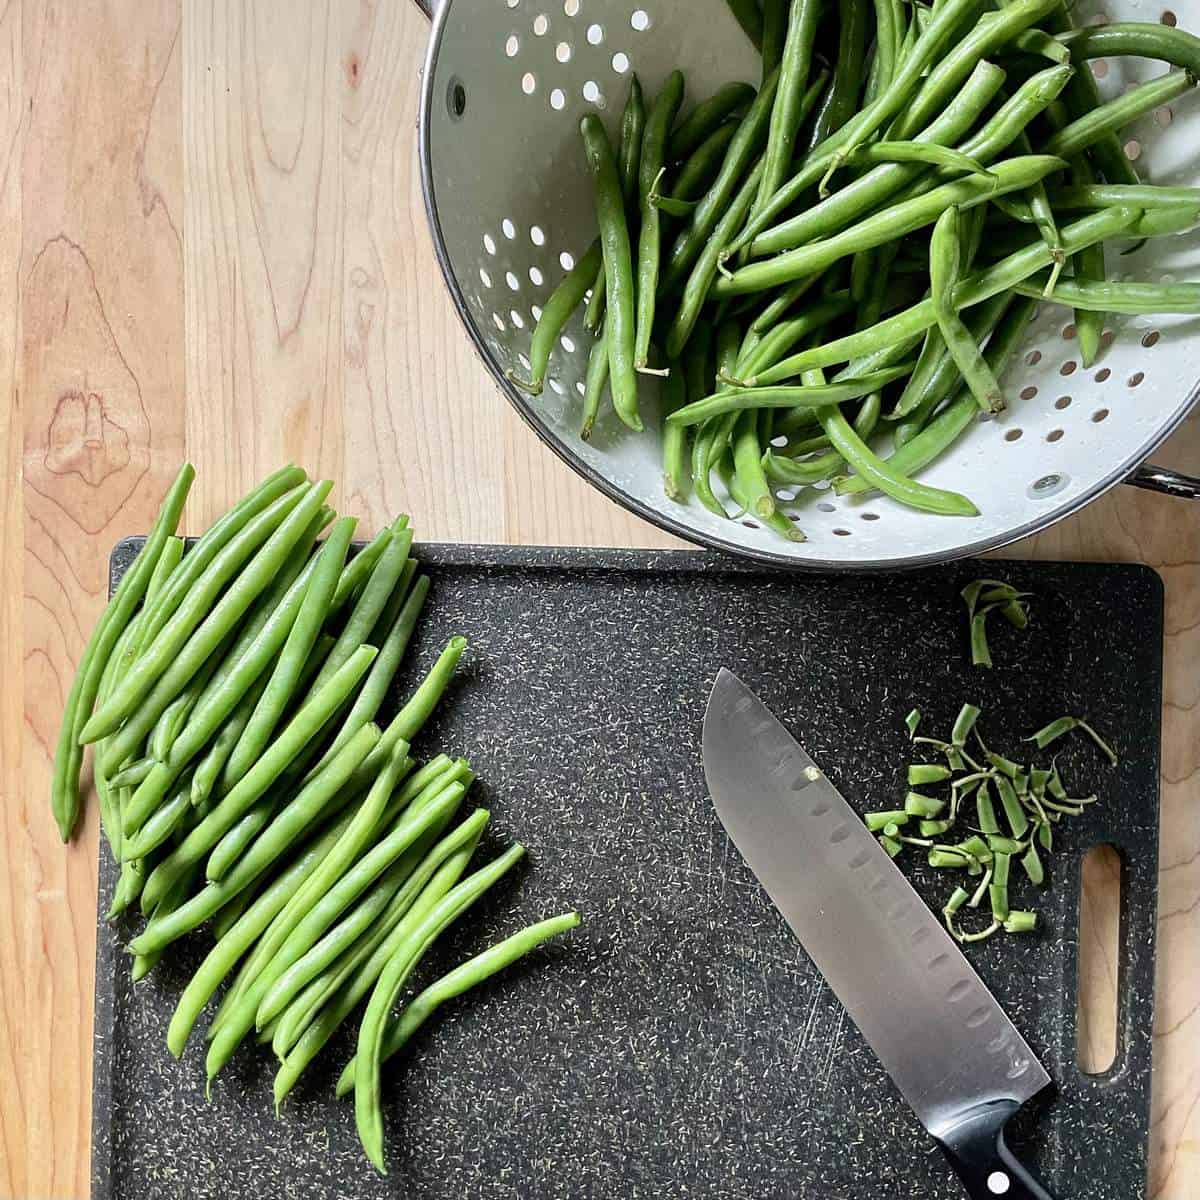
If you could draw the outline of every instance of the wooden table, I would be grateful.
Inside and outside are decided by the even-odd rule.
[[[254,480],[289,458],[342,481],[338,507],[359,514],[367,532],[403,508],[427,539],[640,546],[670,546],[671,540],[598,496],[539,444],[496,391],[459,329],[433,260],[418,188],[413,134],[426,23],[412,4],[366,0],[8,0],[0,5],[0,371],[3,507],[0,511],[0,679],[0,1195],[32,1200],[88,1195],[97,832],[95,806],[70,849],[59,843],[47,805],[53,739],[72,669],[105,595],[109,547],[121,536],[143,530],[183,457],[199,469],[186,527],[195,532]],[[1145,561],[1163,572],[1168,595],[1160,941],[1152,1195],[1177,1200],[1200,1196],[1200,508],[1123,488],[1013,554]],[[1192,420],[1160,457],[1167,464],[1200,471],[1200,421]],[[1112,988],[1101,959],[1091,993]]]

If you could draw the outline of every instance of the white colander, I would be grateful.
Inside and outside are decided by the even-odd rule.
[[[655,433],[631,434],[608,410],[588,444],[578,439],[589,337],[577,312],[552,359],[545,392],[533,400],[506,382],[507,371],[525,372],[529,338],[542,304],[595,234],[593,201],[578,130],[580,115],[599,108],[614,131],[634,70],[651,97],[674,67],[684,69],[691,103],[731,80],[757,80],[760,60],[721,0],[444,0],[436,9],[423,80],[419,138],[424,193],[437,254],[456,305],[472,339],[504,393],[551,448],[611,498],[665,529],[695,542],[784,565],[825,569],[892,568],[925,564],[986,551],[1041,530],[1122,480],[1196,498],[1200,482],[1141,465],[1186,416],[1200,395],[1200,317],[1113,318],[1102,359],[1086,371],[1080,364],[1069,309],[1043,305],[1005,381],[1010,407],[1000,418],[977,424],[920,478],[970,495],[983,514],[969,520],[920,514],[877,495],[850,499],[819,488],[779,490],[780,507],[808,534],[805,543],[789,543],[748,517],[723,522],[695,502],[675,503],[663,495],[660,449]],[[1200,184],[1200,108],[1195,91],[1127,131],[1127,150],[1148,180],[1165,184]],[[1124,257],[1109,253],[1110,272],[1140,280],[1200,279],[1200,233],[1154,240]],[[1177,19],[1164,0],[1084,0],[1075,8],[1079,21],[1171,19],[1200,33],[1200,3],[1177,0]],[[1167,69],[1160,63],[1126,58],[1092,64],[1106,95]],[[644,409],[652,417],[658,398],[649,379],[643,383]]]

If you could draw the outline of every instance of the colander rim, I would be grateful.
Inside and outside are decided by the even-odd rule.
[[[1200,400],[1200,378],[1193,385],[1185,399],[1142,448],[1086,490],[1032,520],[1007,530],[949,549],[895,558],[850,560],[797,557],[745,545],[687,525],[629,493],[579,456],[571,446],[555,437],[529,398],[511,383],[483,340],[452,267],[438,211],[431,150],[431,115],[434,102],[436,70],[443,35],[454,0],[443,0],[434,15],[424,61],[418,113],[417,145],[422,193],[435,256],[458,316],[474,348],[501,392],[542,442],[581,477],[617,505],[688,543],[774,567],[814,573],[866,573],[912,570],[948,563],[992,552],[1039,533],[1078,512],[1113,487],[1127,480],[1182,424]]]

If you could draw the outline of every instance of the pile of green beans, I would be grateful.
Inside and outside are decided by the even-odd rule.
[[[1001,411],[1009,401],[1000,382],[1039,298],[1071,307],[1085,367],[1103,353],[1106,314],[1200,313],[1200,284],[1110,282],[1104,247],[1115,239],[1171,235],[1200,222],[1200,189],[1144,184],[1121,147],[1121,130],[1194,86],[1200,73],[1200,38],[1162,24],[1120,23],[1075,30],[1068,0],[749,0],[728,2],[734,17],[763,56],[761,84],[732,83],[688,109],[683,74],[674,71],[658,96],[645,98],[635,78],[615,147],[598,114],[585,115],[580,128],[594,189],[598,239],[547,301],[532,336],[530,377],[514,381],[539,394],[555,347],[575,308],[587,302],[586,326],[598,335],[589,359],[580,436],[590,439],[608,390],[618,420],[635,431],[657,426],[662,444],[664,492],[673,504],[695,500],[723,518],[750,515],[793,541],[805,537],[776,504],[776,486],[829,486],[848,496],[877,490],[918,511],[971,518],[980,512],[968,497],[918,483],[911,477],[948,451],[979,417]],[[1091,59],[1133,55],[1165,62],[1168,72],[1102,103],[1089,67]],[[649,404],[645,377],[664,376]]]
[[[1056,759],[1043,766],[1015,761],[988,748],[979,731],[980,707],[969,703],[962,706],[948,740],[920,735],[921,713],[914,708],[905,722],[911,742],[942,761],[913,762],[906,768],[903,806],[865,814],[865,823],[893,859],[910,846],[924,852],[929,868],[964,873],[973,883],[956,887],[941,911],[948,931],[962,944],[984,941],[999,933],[1032,934],[1038,927],[1037,911],[1010,907],[1010,864],[1015,857],[1032,887],[1044,887],[1048,881],[1043,858],[1053,850],[1055,829],[1065,817],[1079,816],[1100,798],[1095,794],[1072,798],[1065,787]],[[1024,740],[1044,750],[1075,729],[1084,732],[1115,767],[1118,756],[1085,720],[1069,716],[1056,719]],[[987,902],[991,914],[971,930],[962,922]],[[951,840],[961,823],[971,832],[962,841]]]
[[[441,754],[420,765],[409,750],[448,689],[467,642],[453,636],[386,725],[381,719],[431,586],[413,555],[408,517],[400,516],[365,547],[352,554],[355,518],[339,517],[325,503],[332,486],[291,465],[271,475],[189,546],[175,534],[195,471],[184,465],[150,534],[95,627],[68,698],[55,765],[51,808],[65,842],[79,825],[83,747],[94,745],[93,775],[105,838],[120,869],[110,919],[139,905],[146,924],[130,941],[133,979],[143,978],[178,939],[207,924],[215,942],[182,993],[166,1038],[178,1058],[211,998],[229,980],[208,1030],[207,1075],[210,1082],[252,1031],[270,1042],[281,1064],[274,1084],[277,1108],[328,1040],[363,1009],[351,1074],[358,1130],[371,1162],[385,1174],[380,1070],[434,1010],[580,922],[573,911],[523,929],[452,970],[395,1013],[405,983],[441,934],[525,854],[520,844],[470,874],[468,868],[490,816],[479,808],[456,824],[474,775],[466,761]]]

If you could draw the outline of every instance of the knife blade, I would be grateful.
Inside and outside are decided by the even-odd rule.
[[[728,834],[927,1130],[939,1142],[973,1200],[1051,1200],[1045,1188],[1017,1161],[1004,1142],[1003,1127],[1019,1107],[1050,1084],[1050,1077],[945,929],[834,786],[760,699],[730,671],[720,670],[705,712],[702,742],[704,772],[716,810]]]

